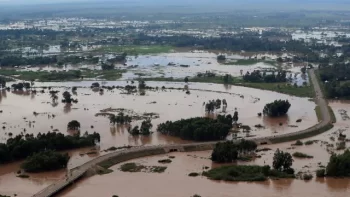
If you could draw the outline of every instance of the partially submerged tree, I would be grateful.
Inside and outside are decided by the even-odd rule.
[[[263,114],[268,116],[275,117],[282,116],[286,114],[291,106],[291,105],[288,100],[275,100],[274,102],[266,104],[263,110]]]
[[[273,161],[273,168],[280,171],[286,171],[290,169],[293,163],[293,159],[290,153],[281,151],[278,148],[274,154]]]
[[[153,126],[150,119],[143,121],[141,125],[140,132],[140,134],[144,135],[148,135],[152,132],[150,130]]]
[[[72,120],[74,121],[70,121],[67,126],[68,129],[71,130],[80,130],[80,123],[76,120]]]

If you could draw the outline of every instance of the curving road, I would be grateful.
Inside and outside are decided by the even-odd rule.
[[[147,146],[137,147],[125,150],[110,153],[96,158],[70,171],[66,178],[59,181],[45,188],[37,193],[32,197],[47,197],[52,196],[62,190],[69,185],[73,183],[85,174],[88,170],[104,161],[110,160],[114,158],[122,157],[128,155],[136,154],[141,152],[144,153],[148,151],[150,155],[163,154],[172,150],[183,151],[194,151],[190,148],[196,147],[201,150],[210,149],[214,147],[217,142],[202,142],[204,143],[181,144],[169,145]],[[276,143],[286,141],[290,141],[316,135],[330,128],[331,124],[331,116],[328,107],[327,101],[325,100],[313,68],[309,72],[310,79],[314,87],[316,98],[316,103],[320,108],[322,119],[319,123],[312,127],[304,130],[292,133],[273,136],[256,138],[249,138],[259,144],[264,143]],[[140,156],[134,156],[134,158],[138,157],[142,157],[142,153]]]

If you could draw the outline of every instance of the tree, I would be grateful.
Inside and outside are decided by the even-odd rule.
[[[306,67],[305,66],[301,68],[301,70],[302,74],[306,74]]]
[[[235,111],[233,116],[233,120],[235,123],[236,125],[238,120],[239,119],[238,114],[238,113],[239,112]]]
[[[93,82],[95,83],[92,83],[91,88],[99,88],[100,86],[101,85],[97,82]]]
[[[222,55],[218,55],[217,58],[218,61],[225,61],[226,60],[226,56],[221,54]]]
[[[226,99],[223,99],[222,102],[224,106],[227,106],[227,102]]]
[[[263,110],[263,114],[266,115],[273,117],[276,117],[285,115],[288,111],[291,105],[288,100],[275,100],[274,102],[266,104]]]
[[[238,152],[236,144],[235,144],[231,141],[227,141],[225,142],[220,142],[216,144],[214,149],[211,155],[211,160],[215,162],[222,163],[226,163],[235,161],[238,157]]]
[[[132,135],[139,135],[140,133],[139,126],[135,126],[132,130],[131,127],[128,128],[128,132]]]
[[[139,83],[138,88],[141,89],[145,89],[146,88],[146,84],[144,80],[139,80]]]
[[[273,160],[273,168],[280,171],[286,171],[290,169],[293,163],[293,159],[290,153],[281,151],[278,149],[277,149],[274,155]]]
[[[189,81],[188,77],[185,77],[184,80],[185,83],[188,83]]]
[[[109,116],[110,123],[114,125],[117,124],[128,124],[132,121],[132,117],[128,116],[129,115],[125,115],[123,114],[125,113],[121,112],[116,115],[118,116],[114,115],[115,114]]]
[[[230,141],[220,142],[216,144],[211,156],[212,161],[221,163],[232,162],[238,159],[240,155],[245,155],[243,154],[249,153],[257,149],[257,145],[254,141],[246,140],[241,140],[237,142]]]
[[[76,120],[72,120],[74,121],[70,121],[67,126],[68,129],[71,130],[80,130],[80,123]]]
[[[65,91],[62,95],[64,99],[63,98],[62,102],[67,103],[71,103],[72,101],[71,94],[67,91]]]
[[[224,83],[227,84],[228,84],[231,78],[231,75],[227,74],[225,74],[223,78]]]
[[[199,141],[205,141],[222,140],[226,138],[229,132],[232,127],[232,118],[229,114],[228,116],[218,115],[217,119],[213,119],[201,117],[185,119],[179,120],[174,122],[170,121],[165,122],[158,125],[157,131],[162,133],[162,134],[180,137],[181,139]]]
[[[349,150],[345,150],[343,154],[337,154],[339,155],[334,154],[330,157],[329,162],[326,168],[326,174],[327,176],[336,177],[350,177],[350,167],[349,169],[350,163],[350,152]]]
[[[58,96],[57,95],[58,91],[53,91],[53,90],[49,92],[50,94],[50,98],[51,98],[53,103],[54,103],[58,100]]]
[[[209,113],[212,113],[214,111],[216,104],[217,103],[213,100],[214,101],[208,101],[210,102],[206,103],[205,107],[205,111]]]
[[[30,172],[39,172],[55,170],[64,168],[66,167],[70,157],[69,157],[68,153],[62,154],[51,150],[47,150],[45,151],[36,153],[26,159],[21,165],[21,166],[25,171]]]
[[[150,134],[150,130],[153,126],[151,122],[151,120],[146,120],[142,122],[140,130],[140,134],[144,135],[148,135]]]

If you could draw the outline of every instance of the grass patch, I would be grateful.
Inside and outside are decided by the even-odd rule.
[[[126,163],[122,165],[121,164],[120,170],[124,172],[147,172],[156,173],[160,173],[164,172],[167,168],[168,167],[160,166],[145,166],[140,164],[132,163]]]
[[[262,63],[268,64],[274,66],[276,66],[276,61],[268,60],[263,60],[247,59],[238,59],[234,61],[228,61],[221,64],[226,65],[236,65],[247,66],[254,65],[261,62]]]
[[[187,175],[191,177],[195,177],[199,176],[199,173],[195,172],[192,172]]]
[[[44,82],[53,81],[74,81],[81,80],[84,78],[97,78],[107,80],[116,80],[121,78],[123,73],[127,71],[123,70],[116,69],[112,70],[99,70],[97,71],[85,69],[81,69],[80,71],[72,71],[74,70],[66,71],[51,72],[45,71],[27,71],[5,70],[0,70],[0,75],[9,76],[15,76],[14,78],[21,80],[30,81],[35,81],[36,80]]]
[[[312,86],[307,86],[295,87],[292,85],[288,83],[252,83],[244,82],[241,77],[234,77],[226,84],[231,85],[233,85],[253,88],[257,89],[266,90],[277,92],[294,96],[303,97],[313,97],[314,95]],[[189,79],[190,82],[207,83],[225,84],[222,76],[216,76],[214,77],[194,77]],[[143,78],[143,80],[148,81],[163,81],[178,82],[182,82],[185,80],[183,79],[176,79],[171,77],[167,78],[161,77],[155,77],[153,78]]]
[[[150,172],[157,173],[163,173],[167,168],[168,167],[160,166],[151,166],[150,168],[149,166]]]
[[[289,175],[285,173],[275,170],[270,170],[270,166],[245,165],[232,165],[230,166],[224,166],[217,168],[215,168],[203,173],[203,175],[208,177],[210,179],[214,180],[235,181],[264,181],[268,179],[268,177],[289,178],[291,178],[295,176],[293,175]]]
[[[170,159],[164,159],[162,160],[158,160],[159,163],[163,163],[163,164],[167,163],[171,163],[173,161]]]
[[[305,145],[311,145],[315,142],[313,140],[309,140],[305,142]]]
[[[104,169],[99,169],[97,170],[97,174],[102,175],[111,173],[114,171],[111,169],[102,168]]]
[[[129,55],[147,54],[166,53],[171,52],[174,48],[170,46],[166,45],[149,45],[147,46],[104,46],[95,50],[97,52],[115,52],[122,53],[124,52],[128,54]]]
[[[142,171],[145,167],[146,166],[135,164],[137,163],[126,163],[122,165],[121,164],[120,170],[124,172],[141,172],[141,169]]]
[[[115,165],[116,164],[112,161],[106,160],[106,161],[99,163],[99,167],[100,166],[104,168],[107,169]]]
[[[306,153],[296,152],[292,154],[294,155],[293,156],[297,158],[313,158],[313,156],[305,154]]]

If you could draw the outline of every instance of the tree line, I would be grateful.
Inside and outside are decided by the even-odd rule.
[[[86,133],[82,136],[65,136],[64,134],[53,132],[50,132],[42,134],[40,132],[36,137],[32,134],[18,135],[13,138],[8,139],[6,143],[0,143],[0,163],[5,163],[18,160],[23,159],[35,153],[40,152],[46,150],[52,150],[59,151],[90,146],[95,145],[95,141],[100,141],[100,136],[98,133],[88,134]]]
[[[232,115],[223,116],[225,115],[218,115],[217,119],[213,119],[201,117],[192,118],[186,119],[182,119],[174,122],[170,121],[165,122],[158,125],[157,131],[163,134],[179,137],[186,140],[201,141],[208,141],[221,140],[225,139],[227,135],[232,127]]]
[[[348,63],[337,63],[332,65],[326,64],[320,64],[319,67],[319,75],[320,79],[323,83],[325,88],[325,93],[328,98],[349,98],[350,96],[350,82],[347,81],[350,79],[350,64]]]
[[[243,76],[243,80],[247,82],[259,83],[262,82],[269,83],[286,82],[287,80],[286,75],[286,71],[280,71],[276,73],[274,72],[270,73],[272,74],[268,74],[264,71],[265,72],[261,72],[260,70],[256,70],[252,72],[248,72]]]

